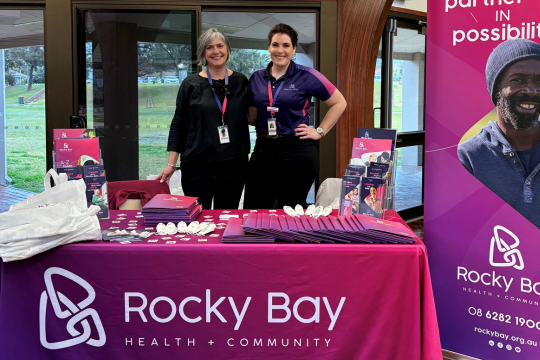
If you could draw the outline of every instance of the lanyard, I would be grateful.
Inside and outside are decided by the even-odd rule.
[[[209,70],[207,68],[207,74],[208,80],[212,89],[216,101],[220,111],[222,114],[222,123],[224,127],[224,115],[226,110],[227,102],[227,93],[225,90],[225,96],[223,104],[223,107],[218,97],[215,92],[214,87],[213,89],[213,84]],[[226,68],[225,75],[225,85],[227,91],[228,83],[228,71]]]
[[[272,82],[268,81],[268,87],[269,103],[270,107],[272,107],[275,99],[277,99],[277,97],[285,81],[284,79],[280,84],[276,92],[275,97],[272,96],[271,83]],[[271,114],[273,118],[275,113],[276,112],[272,111],[271,110]]]

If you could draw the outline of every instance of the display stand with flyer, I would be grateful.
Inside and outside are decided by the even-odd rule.
[[[95,136],[95,129],[53,129],[53,136],[54,143],[53,150],[53,157],[54,169],[59,173],[63,173],[67,174],[69,180],[83,179],[86,184],[86,194],[88,206],[93,205],[99,206],[101,210],[97,213],[98,219],[105,219],[109,217],[106,177],[102,160],[99,142],[99,138]]]
[[[359,137],[354,139],[350,163],[347,167],[343,179],[340,200],[340,215],[360,214],[384,219],[385,210],[394,210],[394,197],[396,161],[395,154],[396,130],[388,129],[371,129],[359,128],[358,133]]]

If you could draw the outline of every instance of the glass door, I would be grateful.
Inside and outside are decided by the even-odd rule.
[[[392,15],[388,18],[383,35],[375,75],[374,102],[374,127],[391,128],[398,130],[397,154],[396,198],[395,205],[403,218],[415,218],[423,215],[423,161],[424,157],[423,146],[425,141],[424,130],[424,100],[425,78],[426,18],[402,18]]]
[[[29,193],[43,192],[43,175],[46,170],[45,93],[44,28],[44,9],[32,9],[16,10],[0,9],[0,76],[3,80],[3,85],[0,89],[0,187],[10,186],[11,192],[5,193],[0,197],[15,202],[25,199]],[[0,211],[5,210],[0,200]]]
[[[95,128],[101,140],[102,156],[109,181],[145,179],[149,176],[159,174],[167,158],[166,147],[170,125],[176,106],[176,99],[180,82],[190,74],[197,72],[196,55],[197,23],[195,10],[159,10],[77,9],[78,31],[78,54],[79,58],[78,83],[79,115],[87,117],[88,128]]]

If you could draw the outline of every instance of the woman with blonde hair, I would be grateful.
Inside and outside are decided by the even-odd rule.
[[[248,80],[243,74],[227,69],[227,63],[230,58],[231,50],[227,37],[217,29],[211,28],[199,36],[197,53],[199,64],[207,68],[199,73],[186,77],[182,83],[178,93],[175,114],[171,123],[167,148],[169,153],[168,164],[156,178],[162,182],[169,180],[175,170],[178,159],[181,153],[182,187],[186,196],[198,197],[199,203],[203,204],[203,208],[210,209],[213,201],[214,209],[234,209],[238,207],[245,181],[250,143],[247,113],[249,98],[247,90]]]

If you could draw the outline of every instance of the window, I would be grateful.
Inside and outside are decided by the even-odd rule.
[[[425,53],[425,30],[426,18],[409,15],[405,18],[400,17],[398,13],[392,13],[387,21],[383,34],[375,74],[374,103],[374,127],[391,128],[398,130],[397,156],[396,199],[395,203],[396,209],[405,218],[415,218],[423,215],[423,162],[424,126]]]
[[[45,110],[45,79],[43,10],[0,10],[0,75],[4,80],[4,86],[0,87],[0,185],[11,185],[27,195],[26,191],[35,192],[43,192],[43,174],[46,169]]]
[[[78,79],[79,95],[79,114],[88,118],[88,128],[95,128],[99,136],[108,181],[144,179],[151,175],[158,175],[167,159],[166,147],[171,120],[174,114],[179,85],[185,77],[198,71],[196,61],[196,10],[190,10],[101,10],[79,9],[78,16],[80,39]]]

